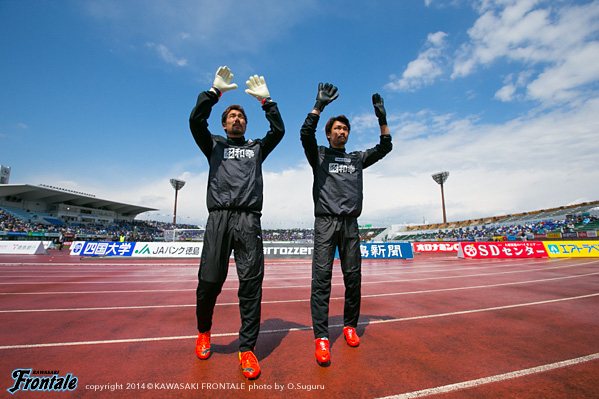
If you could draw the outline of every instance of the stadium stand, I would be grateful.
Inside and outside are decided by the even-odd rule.
[[[143,221],[134,219],[138,214],[155,209],[98,199],[87,194],[69,191],[65,192],[55,187],[22,185],[0,185],[0,240],[54,240],[62,234],[67,240],[154,241],[164,241],[165,231],[176,229],[202,229],[196,225],[167,223],[155,221]],[[501,239],[543,239],[552,234],[575,238],[588,232],[597,232],[599,228],[599,200],[580,204],[514,214],[437,224],[402,226],[398,229],[394,226],[374,227],[370,225],[360,227],[359,233],[362,241],[450,241],[470,240],[487,241]],[[266,241],[313,242],[313,229],[264,229],[262,238]],[[591,233],[588,237],[598,237]]]
[[[540,239],[552,237],[538,237],[543,235],[560,234],[560,238],[580,238],[575,233],[573,237],[564,237],[563,233],[592,232],[597,232],[599,225],[599,200],[580,204],[522,213],[499,216],[441,224],[410,226],[406,226],[406,231],[398,232],[389,236],[389,241],[428,241],[451,240],[490,241],[505,237],[509,237],[513,239]]]

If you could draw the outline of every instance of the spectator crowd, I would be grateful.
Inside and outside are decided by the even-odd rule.
[[[458,228],[419,233],[417,232],[410,233],[410,238],[414,240],[445,240],[468,241],[474,241],[478,239],[491,239],[495,237],[511,236],[523,240],[541,234],[573,232],[599,219],[593,216],[580,216],[562,220],[548,220],[531,222],[523,224],[515,224],[484,226],[475,226],[467,228]],[[396,237],[393,239],[400,239]]]
[[[200,227],[193,225],[168,223],[155,221],[146,221],[120,222],[109,225],[67,223],[62,225],[37,223],[30,221],[24,221],[15,217],[8,212],[0,209],[0,232],[15,233],[19,233],[27,235],[46,235],[52,237],[62,234],[68,238],[78,237],[86,239],[95,238],[110,239],[114,241],[124,240],[127,241],[153,241],[163,239],[165,230],[178,229],[197,229]]]
[[[61,233],[67,239],[77,239],[88,240],[97,239],[117,241],[160,241],[164,240],[165,231],[176,229],[200,229],[198,225],[177,224],[155,221],[146,221],[120,222],[109,226],[89,224],[66,224],[62,225],[48,224],[43,224],[20,220],[7,212],[0,210],[0,232],[7,233],[0,236],[5,238],[15,234],[26,235],[44,235],[50,237],[58,237]],[[517,224],[467,227],[424,232],[412,231],[408,239],[412,241],[441,240],[474,240],[491,239],[498,236],[512,236],[522,239],[539,234],[558,232],[564,233],[573,231],[590,223],[597,222],[599,218],[592,216],[580,216],[569,219],[537,221],[523,224]],[[313,229],[263,229],[263,240],[270,241],[313,242]],[[365,233],[361,235],[363,241],[368,241],[374,237]],[[397,241],[405,238],[406,234],[388,238]],[[376,230],[385,230],[381,228]]]

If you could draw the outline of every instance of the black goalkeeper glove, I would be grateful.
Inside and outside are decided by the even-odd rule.
[[[386,114],[386,110],[385,110],[383,98],[377,93],[375,93],[372,97],[373,106],[374,106],[375,113],[379,121],[379,126],[387,125]]]
[[[319,83],[318,89],[318,93],[316,99],[316,103],[314,109],[318,110],[321,112],[324,110],[325,106],[329,104],[333,101],[339,96],[336,92],[338,88],[326,82],[323,87],[323,83]]]

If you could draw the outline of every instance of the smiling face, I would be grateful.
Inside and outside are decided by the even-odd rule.
[[[345,149],[345,146],[348,140],[349,132],[350,129],[348,125],[336,119],[332,124],[329,130],[326,131],[326,135],[328,140],[331,147],[337,149]]]

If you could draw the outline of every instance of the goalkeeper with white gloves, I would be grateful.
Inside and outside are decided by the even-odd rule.
[[[264,258],[260,218],[263,202],[263,181],[261,165],[271,151],[278,145],[284,134],[284,125],[276,103],[271,98],[264,78],[257,75],[248,78],[246,92],[260,101],[270,127],[264,139],[246,140],[245,136],[247,119],[244,109],[238,105],[231,105],[223,113],[220,121],[227,137],[211,134],[208,129],[208,119],[213,107],[224,93],[237,88],[237,84],[231,82],[234,76],[228,67],[222,65],[216,73],[212,88],[199,94],[196,105],[190,116],[190,127],[193,137],[209,162],[209,172],[206,202],[209,214],[205,230],[203,247],[198,275],[197,300],[196,310],[198,334],[196,342],[196,355],[204,361],[211,356],[210,339],[213,314],[216,301],[227,276],[229,258],[233,249],[239,281],[238,293],[241,322],[239,333],[239,360],[244,376],[249,379],[257,379],[261,373],[257,358],[253,353],[260,329],[262,286],[264,271]]]

